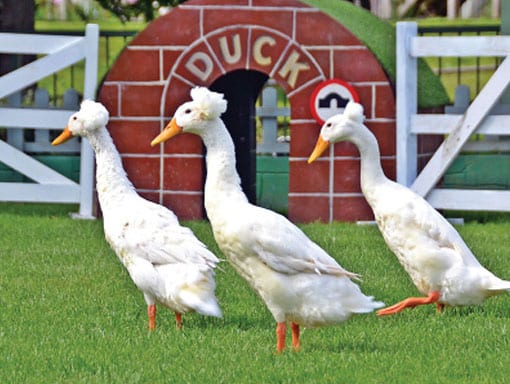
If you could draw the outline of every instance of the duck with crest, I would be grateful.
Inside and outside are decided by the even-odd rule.
[[[315,327],[340,323],[354,314],[368,313],[384,305],[364,295],[357,284],[351,281],[358,276],[344,269],[329,255],[286,218],[270,210],[250,204],[240,185],[240,179],[236,169],[234,143],[220,116],[227,109],[227,103],[222,94],[210,91],[202,86],[191,89],[192,100],[181,105],[176,111],[170,123],[150,144],[156,145],[180,133],[191,133],[201,136],[207,150],[206,159],[207,173],[205,185],[205,208],[213,230],[215,240],[234,268],[260,296],[277,322],[277,351],[281,352],[285,348],[286,323],[291,322],[292,344],[295,350],[299,349],[300,326]]]
[[[346,107],[343,114],[336,115],[328,119],[322,127],[314,150],[310,156],[308,162],[314,162],[332,142],[349,141],[356,145],[359,151],[361,160],[361,189],[374,214],[377,225],[387,245],[396,256],[417,288],[426,297],[411,297],[377,312],[379,316],[394,314],[419,305],[435,303],[439,312],[445,306],[479,305],[487,298],[510,290],[510,282],[500,279],[482,266],[454,228],[445,218],[424,199],[406,187],[390,180],[384,175],[380,162],[379,148],[376,138],[364,124],[363,108],[359,103],[350,102]]]
[[[191,230],[180,225],[175,214],[167,208],[147,200],[138,195],[123,168],[120,156],[106,127],[110,115],[102,104],[89,100],[82,101],[80,110],[71,116],[65,129],[51,144],[58,145],[75,136],[85,137],[94,149],[96,157],[96,185],[99,201],[103,215],[105,237],[128,272],[135,285],[142,291],[147,305],[149,321],[149,329],[154,330],[156,322],[156,303],[174,310],[178,329],[182,327],[182,314],[194,311],[201,314],[218,317],[222,316],[215,294],[214,269],[219,261],[195,236]]]

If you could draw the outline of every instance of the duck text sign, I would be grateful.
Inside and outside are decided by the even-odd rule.
[[[244,69],[255,70],[265,73],[269,73],[271,77],[287,84],[290,90],[295,89],[297,85],[321,76],[321,72],[308,53],[298,46],[289,43],[288,39],[281,36],[276,32],[269,29],[251,26],[232,28],[227,31],[213,32],[202,41],[191,47],[181,60],[175,72],[184,78],[191,79],[197,83],[210,83],[218,72],[225,73],[234,68],[244,67]]]

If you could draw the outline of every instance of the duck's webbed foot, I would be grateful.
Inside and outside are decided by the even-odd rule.
[[[404,300],[386,308],[381,309],[377,313],[378,316],[382,316],[394,314],[402,311],[407,308],[413,308],[420,305],[424,305],[433,303],[437,303],[438,312],[440,307],[442,310],[442,304],[438,303],[440,296],[440,292],[434,291],[429,293],[428,297],[411,297]]]

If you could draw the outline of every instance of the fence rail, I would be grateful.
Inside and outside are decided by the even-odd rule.
[[[467,82],[473,94],[478,94],[483,85],[502,62],[500,57],[494,57],[481,59],[480,57],[466,58],[459,57],[447,58],[438,56],[426,58],[428,63],[432,69],[441,79],[448,90],[450,95],[453,95],[457,86]],[[421,36],[495,36],[500,34],[500,25],[481,25],[479,26],[440,26],[418,27],[417,35]],[[463,80],[463,77],[468,78],[468,80]],[[470,79],[473,75],[475,80]]]
[[[473,94],[477,94],[483,85],[484,80],[494,72],[501,62],[500,58],[496,57],[482,60],[478,58],[467,59],[461,58],[449,58],[437,57],[428,59],[428,63],[444,82],[446,87],[450,89],[450,94],[453,95],[455,87],[463,83],[463,75],[474,74]],[[103,29],[100,33],[99,69],[100,67],[99,80],[110,67],[121,50],[139,31],[135,30],[115,31]],[[434,26],[418,28],[418,36],[438,36],[453,35],[457,36],[470,35],[497,35],[501,32],[499,25],[482,25],[478,26]],[[62,100],[62,95],[58,95],[59,74],[54,74],[50,94],[50,98],[55,106],[58,100]],[[82,36],[83,31],[77,31],[46,30],[37,32],[52,35]],[[76,79],[79,72],[74,65],[70,70],[68,86],[61,89],[75,88],[79,83]]]
[[[494,140],[485,143],[486,149],[493,150],[498,146],[498,135],[510,136],[509,124],[510,116],[501,105],[501,110],[505,113],[504,117],[489,116],[489,112],[494,114],[500,98],[509,84],[510,62],[510,36],[466,36],[446,37],[442,36],[430,37],[417,36],[416,23],[397,23],[397,181],[408,186],[429,201],[434,207],[442,209],[469,210],[510,211],[510,192],[490,189],[476,190],[467,190],[443,188],[437,188],[436,185],[458,155],[473,133],[482,132],[487,135],[493,134]],[[499,55],[504,60],[462,115],[441,115],[419,114],[417,110],[417,58],[430,56],[457,57],[472,56],[474,53],[482,57]],[[433,128],[440,124],[451,128],[443,142],[419,174],[417,174],[417,142],[419,134],[433,134],[437,133]]]
[[[122,39],[124,47],[128,43],[130,39],[134,37],[139,31],[135,30],[115,31],[100,31],[99,40],[100,38],[100,46],[103,48],[105,61],[104,63],[108,69],[112,64],[112,59],[116,56],[117,50],[112,50],[111,43],[113,39]],[[44,31],[39,31],[34,33],[43,33],[47,35],[58,35],[79,36],[83,35],[83,31],[72,31],[50,30],[46,30]],[[100,57],[102,57],[101,52],[99,52]]]
[[[7,127],[6,141],[0,139],[0,163],[4,164],[36,183],[32,183],[9,181],[0,183],[0,201],[51,202],[80,203],[78,217],[92,217],[93,209],[93,177],[94,163],[92,147],[84,140],[80,146],[80,167],[79,184],[59,173],[26,153],[25,130],[34,130],[35,142],[31,143],[34,151],[47,150],[49,138],[48,128],[64,127],[72,111],[60,109],[49,109],[41,105],[20,105],[12,106],[4,104],[0,112],[0,126]],[[82,90],[84,98],[94,98],[97,81],[99,27],[90,23],[81,36],[56,36],[0,33],[0,53],[21,55],[27,54],[40,56],[35,60],[0,77],[0,98],[13,102],[16,94],[54,73],[81,61],[83,68],[83,79]],[[47,98],[36,91],[39,102]],[[45,143],[36,141],[44,139]]]

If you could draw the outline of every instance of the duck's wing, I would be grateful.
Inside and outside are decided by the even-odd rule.
[[[321,248],[307,237],[302,230],[281,215],[263,208],[251,206],[250,212],[242,216],[250,218],[246,220],[240,220],[238,228],[238,236],[244,247],[257,254],[260,259],[271,268],[279,272],[288,274],[307,273],[341,275],[357,279],[357,275],[342,268],[336,261]]]
[[[198,239],[189,228],[181,226],[173,213],[161,205],[151,203],[143,204],[139,207],[131,207],[118,215],[119,219],[115,221],[116,231],[109,231],[110,243],[122,244],[120,252],[125,252],[142,258],[154,264],[189,263],[213,267],[219,262],[218,258]]]
[[[435,258],[438,263],[454,264],[459,263],[471,266],[479,266],[480,264],[456,230],[443,216],[424,199],[410,190],[394,183],[396,187],[388,194],[384,204],[379,206],[374,209],[377,222],[388,244],[394,251],[400,248],[399,252],[410,254],[419,249],[426,250],[423,254],[427,254],[431,261]]]

